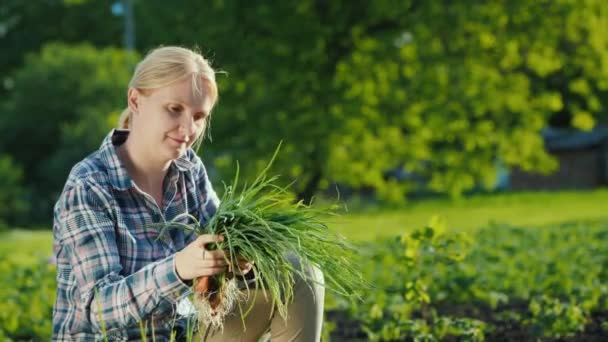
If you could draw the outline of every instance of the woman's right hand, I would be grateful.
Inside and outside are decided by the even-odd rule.
[[[205,246],[210,243],[223,241],[223,237],[219,235],[203,234],[183,249],[175,254],[175,266],[177,274],[182,280],[187,281],[203,276],[210,276],[224,272],[227,268],[227,264],[225,259],[224,252],[220,250],[206,250]]]

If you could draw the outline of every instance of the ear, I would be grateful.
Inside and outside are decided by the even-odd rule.
[[[141,94],[140,93],[137,89],[133,88],[129,88],[128,93],[128,99],[127,97],[128,103],[128,107],[130,111],[134,114],[137,114],[138,112],[139,99]]]

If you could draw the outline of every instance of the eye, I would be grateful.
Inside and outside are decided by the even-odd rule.
[[[171,105],[167,107],[169,112],[172,116],[176,116],[180,114],[181,112],[181,107],[176,105]]]
[[[197,121],[203,120],[205,117],[206,116],[202,113],[196,113],[194,116],[194,120]]]

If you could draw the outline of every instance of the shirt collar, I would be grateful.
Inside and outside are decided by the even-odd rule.
[[[196,165],[195,163],[191,161],[192,157],[191,155],[195,153],[190,147],[185,154],[179,158],[174,160],[173,159],[172,166],[174,165],[180,171],[184,172],[188,171],[192,171]]]
[[[99,149],[102,160],[106,165],[108,170],[109,180],[113,187],[119,190],[126,190],[134,186],[133,182],[120,158],[118,157],[116,147],[125,142],[129,134],[129,130],[123,129],[113,129],[104,139]],[[169,171],[169,178],[172,179],[176,171],[184,172],[193,170],[196,164],[190,160],[190,154],[195,153],[189,149],[187,153],[172,162]]]

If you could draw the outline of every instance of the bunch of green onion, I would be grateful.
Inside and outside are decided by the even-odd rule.
[[[314,207],[295,201],[287,188],[276,185],[277,176],[267,177],[267,173],[278,152],[278,148],[268,165],[251,184],[239,185],[239,166],[231,185],[224,185],[225,191],[215,214],[203,228],[194,218],[194,225],[172,222],[163,228],[176,227],[195,231],[199,234],[218,234],[224,236],[224,240],[210,247],[223,250],[228,264],[237,266],[239,257],[252,262],[254,275],[252,283],[245,282],[246,289],[239,290],[236,279],[231,273],[224,273],[208,278],[211,289],[205,293],[195,293],[194,304],[198,311],[199,323],[206,326],[222,327],[224,317],[237,305],[243,319],[252,308],[242,308],[241,300],[252,292],[255,297],[260,291],[283,318],[287,320],[287,308],[293,297],[294,275],[299,275],[310,285],[318,280],[311,277],[312,273],[294,267],[288,259],[290,255],[299,258],[300,264],[318,267],[324,274],[326,288],[347,297],[356,297],[357,290],[365,285],[360,273],[351,262],[354,249],[344,238],[330,231],[323,221],[330,215],[335,215],[336,206],[325,208]]]

